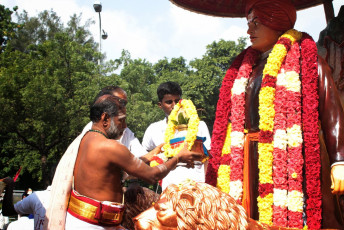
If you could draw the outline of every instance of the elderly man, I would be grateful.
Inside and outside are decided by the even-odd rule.
[[[147,151],[142,146],[139,141],[135,136],[135,135],[129,128],[125,126],[123,133],[120,137],[118,141],[122,144],[126,146],[130,151],[132,153],[137,157],[141,157],[147,153]],[[96,97],[97,98],[104,95],[112,95],[116,97],[118,101],[118,105],[122,108],[123,112],[126,112],[126,106],[128,102],[127,98],[127,94],[123,88],[116,86],[107,86],[102,89],[101,90]],[[86,133],[92,126],[92,122],[89,122],[84,128],[82,132],[82,133]]]
[[[306,226],[311,229],[328,228],[341,228],[343,224],[336,195],[331,194],[330,184],[332,177],[333,182],[332,186],[334,194],[344,193],[344,113],[328,65],[317,54],[316,44],[308,34],[292,30],[296,19],[296,10],[289,0],[252,0],[247,2],[246,8],[249,34],[252,46],[243,51],[231,65],[223,81],[216,112],[211,149],[214,158],[210,160],[207,173],[207,182],[227,192],[246,208],[250,216],[270,225],[275,225],[283,227],[302,228]]]
[[[151,168],[138,158],[131,154],[125,146],[116,141],[120,136],[124,128],[125,115],[122,111],[118,109],[117,100],[113,95],[105,95],[98,98],[91,107],[90,113],[90,117],[93,123],[92,127],[86,134],[79,136],[73,144],[68,148],[74,148],[66,152],[77,152],[73,175],[74,181],[68,204],[62,201],[62,206],[57,205],[52,202],[53,207],[49,207],[52,213],[47,217],[47,226],[51,229],[121,229],[120,225],[124,211],[122,186],[121,182],[123,173],[124,172],[142,179],[150,183],[154,183],[167,175],[170,170],[174,168],[178,162],[183,162],[190,163],[201,155],[184,149],[173,159],[160,166]],[[65,205],[68,211],[65,226],[60,222],[63,218],[56,216],[61,208],[64,209]],[[69,193],[69,190],[65,190],[59,195]],[[55,217],[59,218],[56,223]],[[52,186],[54,187],[55,178]],[[56,172],[59,173],[59,167]]]

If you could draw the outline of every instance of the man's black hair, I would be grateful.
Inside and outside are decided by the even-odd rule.
[[[160,103],[166,94],[177,95],[181,96],[182,95],[182,91],[181,88],[178,83],[169,81],[167,82],[161,83],[157,89],[157,93]]]
[[[115,116],[119,115],[118,114],[117,98],[111,95],[105,96],[107,95],[102,95],[104,96],[97,98],[99,99],[95,101],[91,107],[90,112],[90,119],[93,123],[97,122],[101,120],[101,116],[103,113],[107,113],[110,117]]]

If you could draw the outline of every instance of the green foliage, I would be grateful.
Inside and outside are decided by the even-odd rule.
[[[183,57],[169,59],[165,58],[153,64],[143,59],[132,59],[129,52],[124,50],[118,59],[108,61],[99,66],[98,59],[105,57],[97,51],[97,46],[88,28],[92,21],[88,21],[82,26],[80,22],[81,15],[71,17],[66,27],[61,22],[60,18],[52,11],[43,11],[36,17],[31,17],[25,12],[17,16],[21,29],[17,30],[17,24],[12,22],[9,17],[13,12],[0,5],[1,14],[7,15],[5,19],[6,23],[0,22],[1,32],[5,31],[13,33],[11,39],[6,38],[6,48],[0,54],[0,106],[2,110],[0,116],[0,177],[13,176],[20,166],[24,166],[18,183],[22,188],[28,185],[34,188],[42,188],[47,185],[51,166],[56,165],[68,146],[89,121],[89,106],[100,89],[109,85],[117,85],[126,90],[129,102],[127,106],[127,125],[141,140],[148,125],[165,117],[157,105],[158,100],[156,90],[159,84],[166,81],[174,81],[180,84],[183,91],[183,98],[192,100],[198,110],[200,118],[205,121],[211,131],[214,120],[216,104],[222,80],[230,64],[246,45],[245,39],[241,38],[237,42],[220,40],[207,46],[207,50],[203,57],[194,59],[188,63]],[[178,117],[178,122],[186,123],[184,117]],[[120,74],[114,74],[118,68],[122,68]]]
[[[7,8],[5,8],[5,6],[0,4],[0,53],[2,53],[7,45],[8,41],[14,36],[16,31],[20,28],[20,25],[12,21],[11,16],[13,13],[15,11],[19,8],[14,6],[13,11]]]
[[[42,38],[33,43],[21,38],[29,28],[34,27],[31,23],[36,21],[29,18],[26,23],[24,19],[22,33],[18,34],[16,40],[8,44],[14,49],[8,49],[1,55],[0,82],[0,106],[4,109],[0,116],[0,124],[3,128],[0,132],[1,154],[0,165],[1,171],[0,176],[6,176],[6,173],[14,172],[22,165],[25,172],[31,173],[33,181],[41,181],[46,187],[49,177],[48,169],[50,165],[56,164],[72,140],[77,136],[88,121],[89,105],[102,86],[103,75],[100,76],[97,70],[97,54],[94,43],[86,26],[80,26],[77,17],[72,17],[68,28],[63,28],[58,25],[59,20],[55,14],[46,12],[40,15],[42,22],[48,23],[52,30],[37,30]],[[105,77],[112,80],[114,77]],[[18,47],[14,46],[19,43]]]
[[[171,121],[175,126],[182,125],[188,125],[189,118],[188,117],[184,117],[183,113],[179,113],[177,118],[177,122],[176,120],[171,120]]]

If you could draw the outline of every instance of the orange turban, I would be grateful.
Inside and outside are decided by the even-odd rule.
[[[250,11],[250,10],[254,9],[256,14],[263,25],[275,30],[282,31],[286,31],[293,28],[296,20],[296,10],[294,6],[290,0],[248,0],[245,11],[247,17]]]

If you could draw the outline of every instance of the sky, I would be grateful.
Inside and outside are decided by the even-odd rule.
[[[206,53],[206,46],[214,41],[219,41],[220,39],[236,41],[241,36],[247,37],[247,23],[245,18],[227,18],[207,16],[188,11],[178,7],[167,0],[102,0],[101,27],[108,35],[107,40],[101,40],[101,51],[106,54],[106,60],[120,58],[122,50],[128,50],[133,59],[141,58],[153,63],[161,59],[177,57],[181,56],[190,61],[196,58],[200,58]],[[1,0],[0,3],[9,8],[15,6],[19,7],[18,12],[27,11],[30,17],[37,16],[39,12],[53,9],[65,24],[73,14],[82,14],[82,18],[83,22],[90,18],[94,23],[89,28],[93,35],[96,42],[100,42],[99,29],[99,15],[93,8],[94,0]],[[321,5],[297,12],[297,21],[295,25],[295,29],[307,32],[317,41],[319,37],[319,33],[326,27],[326,20],[323,6]],[[344,4],[344,0],[333,0],[335,17],[338,13],[340,8]]]

